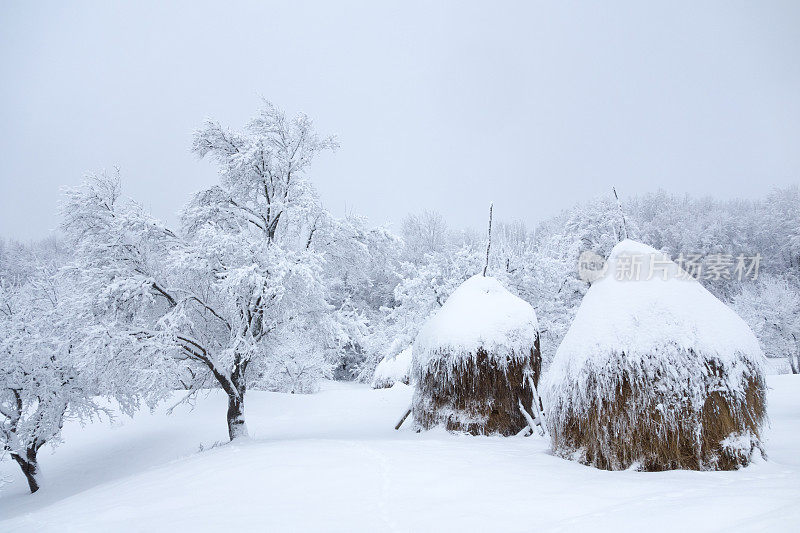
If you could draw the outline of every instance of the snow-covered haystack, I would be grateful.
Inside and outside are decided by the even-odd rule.
[[[496,279],[478,275],[469,279],[456,289],[441,308],[422,328],[413,345],[412,376],[415,386],[412,408],[417,428],[427,429],[442,424],[447,430],[464,431],[474,434],[516,434],[528,424],[519,409],[519,401],[530,410],[533,396],[526,379],[531,376],[537,385],[541,370],[537,319],[535,312],[529,304],[507,291]]]
[[[675,469],[730,470],[749,463],[754,453],[761,453],[760,431],[766,420],[763,355],[754,334],[741,318],[667,258],[646,245],[627,240],[616,245],[609,256],[607,276],[593,284],[585,296],[572,325],[558,349],[541,388],[554,453],[600,468],[614,470],[633,468],[650,471]],[[639,276],[629,280],[628,273],[639,264]]]
[[[412,347],[410,346],[394,356],[387,356],[377,365],[372,382],[372,388],[377,389],[390,387],[399,382],[406,384],[410,384],[410,377],[412,357]]]

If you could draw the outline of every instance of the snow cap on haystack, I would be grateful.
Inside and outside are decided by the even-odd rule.
[[[761,449],[759,433],[765,418],[763,356],[757,340],[745,321],[667,257],[648,246],[627,239],[614,247],[608,259],[606,276],[592,284],[584,298],[572,324],[557,351],[541,388],[555,453],[606,469],[640,468],[646,470],[684,469],[731,469],[748,463],[753,452]]]
[[[465,358],[475,357],[478,350],[483,350],[492,359],[502,364],[510,357],[524,358],[538,334],[538,324],[535,312],[531,305],[507,291],[496,278],[477,275],[468,279],[454,291],[442,307],[421,329],[413,345],[413,363],[417,372],[434,363],[445,363],[455,365]]]
[[[413,345],[412,378],[416,386],[413,404],[414,419],[418,427],[426,429],[440,424],[450,430],[465,431],[475,434],[494,433],[508,435],[517,433],[528,424],[519,410],[519,402],[529,407],[533,397],[528,378],[538,383],[541,366],[536,313],[530,305],[507,290],[495,278],[476,275],[466,281],[452,293],[440,310],[423,326]]]

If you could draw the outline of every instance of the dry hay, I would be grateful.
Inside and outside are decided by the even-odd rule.
[[[419,429],[428,429],[440,425],[450,431],[463,431],[474,435],[495,434],[506,436],[515,435],[528,425],[520,410],[517,402],[521,402],[529,410],[533,396],[527,379],[530,375],[538,387],[541,370],[541,359],[538,337],[528,357],[511,356],[507,358],[489,357],[485,350],[479,349],[474,356],[452,360],[446,357],[430,362],[416,378],[417,387],[414,395],[413,410],[414,420]]]
[[[611,399],[598,395],[583,396],[594,399],[579,407],[582,414],[578,416],[572,407],[560,406],[561,411],[548,420],[554,454],[602,469],[619,470],[631,468],[644,471],[660,471],[676,469],[705,470],[733,470],[749,464],[754,453],[763,453],[760,441],[761,428],[766,421],[765,380],[759,369],[744,361],[747,370],[742,373],[742,381],[734,388],[723,386],[730,378],[723,366],[706,360],[703,380],[706,389],[701,391],[699,405],[676,398],[674,392],[666,394],[660,388],[657,378],[631,375],[631,370],[624,370]],[[594,390],[595,383],[589,383],[585,389]]]

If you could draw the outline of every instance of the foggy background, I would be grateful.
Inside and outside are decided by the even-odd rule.
[[[84,172],[120,167],[125,192],[171,224],[191,193],[217,180],[213,164],[189,154],[192,131],[208,116],[237,129],[256,112],[262,95],[292,114],[302,110],[314,120],[320,134],[338,134],[342,148],[317,160],[310,174],[326,206],[339,216],[347,211],[368,216],[373,224],[393,223],[396,230],[405,214],[425,208],[439,210],[453,226],[483,227],[490,199],[499,219],[521,219],[530,225],[579,201],[610,192],[612,184],[623,196],[657,190],[720,197],[761,197],[773,187],[799,182],[800,166],[800,1],[658,3],[626,2],[490,3],[334,2],[251,3],[149,2],[1,3],[0,18],[0,236],[28,239],[44,237],[58,225],[59,187],[78,184]]]

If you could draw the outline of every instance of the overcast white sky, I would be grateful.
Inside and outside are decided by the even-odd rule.
[[[189,154],[191,132],[208,116],[238,128],[257,108],[261,94],[292,113],[303,110],[313,118],[321,134],[338,133],[342,149],[317,161],[311,173],[325,204],[337,215],[350,211],[368,216],[374,224],[399,223],[406,213],[429,207],[441,211],[453,226],[483,226],[488,200],[494,200],[498,217],[535,222],[570,205],[616,188],[624,195],[658,190],[724,197],[760,197],[773,187],[800,182],[800,1],[762,2],[580,2],[524,3],[302,2],[130,2],[1,2],[0,15],[0,235],[25,239],[42,237],[58,225],[59,187],[79,183],[84,172],[120,166],[126,192],[170,222],[192,192],[215,181],[213,165]]]

